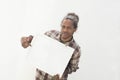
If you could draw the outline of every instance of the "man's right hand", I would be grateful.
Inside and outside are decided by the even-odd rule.
[[[27,37],[22,37],[21,40],[21,44],[23,48],[28,48],[26,47],[31,46],[31,42],[33,38],[33,36],[31,35]]]

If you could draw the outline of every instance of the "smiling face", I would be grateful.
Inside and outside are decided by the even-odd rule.
[[[69,19],[64,19],[61,24],[61,40],[62,40],[66,41],[71,39],[73,35],[76,30],[76,28],[74,28],[73,21]]]

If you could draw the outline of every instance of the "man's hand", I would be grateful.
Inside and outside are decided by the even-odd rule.
[[[62,80],[60,79],[58,74],[57,74],[53,76],[52,79],[53,80]]]
[[[21,39],[21,43],[22,47],[27,48],[29,46],[31,46],[31,44],[30,44],[33,38],[33,36],[31,35],[27,37],[22,37]]]

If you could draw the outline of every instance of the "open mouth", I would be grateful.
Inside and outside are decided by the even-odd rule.
[[[66,38],[67,37],[69,36],[68,33],[62,33],[62,37]]]

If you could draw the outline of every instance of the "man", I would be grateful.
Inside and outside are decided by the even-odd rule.
[[[80,48],[79,46],[75,41],[73,37],[74,32],[76,31],[78,26],[79,18],[75,13],[68,13],[63,19],[61,23],[61,30],[60,32],[55,30],[50,30],[52,31],[45,32],[45,36],[46,35],[61,42],[66,45],[71,47],[74,48],[74,51],[72,56],[62,76],[60,79],[61,80],[67,80],[68,74],[72,74],[71,73],[76,71],[79,67],[78,68],[79,59],[81,54],[80,53]],[[59,80],[59,75],[52,76],[47,73],[44,72],[38,69],[36,69],[36,80]],[[31,46],[30,44],[33,38],[33,36],[31,35],[27,37],[23,37],[21,38],[21,42],[23,47],[26,48],[29,46]]]

